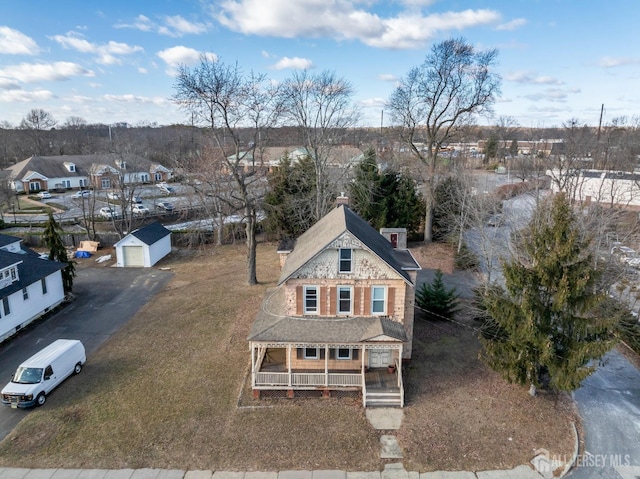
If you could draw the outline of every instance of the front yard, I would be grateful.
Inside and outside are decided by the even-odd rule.
[[[350,399],[305,399],[260,401],[257,408],[236,407],[250,359],[246,337],[265,290],[275,285],[280,267],[273,243],[258,247],[258,287],[245,286],[245,246],[234,246],[175,254],[158,266],[169,267],[177,274],[170,284],[89,359],[85,369],[52,394],[44,407],[30,414],[0,445],[0,466],[52,468],[155,468],[241,470],[327,469],[380,470],[379,435],[368,423],[360,403]],[[573,411],[565,397],[529,398],[526,389],[508,385],[476,359],[478,344],[472,324],[416,322],[414,358],[406,373],[407,403],[403,425],[397,435],[406,455],[403,461],[407,470],[466,469],[476,470],[511,467],[530,461],[534,448],[545,448],[557,454],[570,454],[574,441],[569,426]]]

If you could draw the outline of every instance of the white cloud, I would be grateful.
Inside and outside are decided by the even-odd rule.
[[[523,97],[533,101],[541,101],[543,100],[552,102],[565,103],[570,93],[571,94],[576,93],[580,93],[581,89],[569,89],[551,88],[547,88],[544,92],[527,95]]]
[[[527,20],[522,18],[518,18],[506,23],[501,24],[496,27],[496,30],[503,31],[512,31],[520,27],[525,25],[527,22]]]
[[[507,74],[503,77],[506,81],[510,81],[518,83],[533,84],[561,85],[565,83],[560,80],[556,78],[548,76],[541,76],[534,72],[526,71],[518,71]]]
[[[500,20],[500,14],[492,10],[468,10],[427,15],[411,9],[393,17],[385,18],[358,7],[362,3],[354,0],[338,0],[331,3],[317,0],[299,0],[295,2],[288,0],[225,0],[217,7],[212,7],[212,16],[227,28],[240,33],[289,38],[299,37],[331,37],[337,40],[358,40],[367,45],[381,48],[404,49],[424,47],[433,37],[444,31],[457,30],[480,25],[494,23]],[[411,5],[424,5],[429,2],[419,1],[409,1]]]
[[[137,72],[143,74],[147,74],[148,72],[148,70],[147,69],[142,67],[138,67]]]
[[[172,36],[181,36],[185,34],[199,34],[207,32],[207,24],[196,22],[190,22],[179,15],[175,16],[170,16],[165,18],[166,24],[170,31]]]
[[[372,107],[381,108],[385,106],[387,102],[387,100],[383,98],[375,97],[377,98],[373,98],[365,99],[359,102],[360,106],[365,107]]]
[[[155,29],[155,24],[147,17],[143,15],[139,15],[135,19],[133,23],[118,23],[113,26],[119,29],[124,28],[128,28],[135,29],[146,32],[149,32]]]
[[[36,43],[33,39],[19,31],[6,26],[0,26],[0,53],[9,54],[14,54],[33,55],[37,54],[40,50]]]
[[[396,82],[400,79],[394,74],[378,74],[377,79],[382,81],[389,82]]]
[[[51,99],[54,97],[53,93],[47,90],[36,90],[32,91],[22,90],[7,90],[9,91],[0,92],[0,102],[25,102],[23,103],[32,102],[39,102]]]
[[[75,63],[69,62],[56,62],[52,63],[35,63],[37,64],[22,63],[18,65],[11,65],[4,68],[0,69],[0,76],[9,79],[14,79],[23,83],[35,83],[43,81],[61,81],[68,80],[75,76],[83,76],[92,77],[96,74],[90,70],[88,70]]]
[[[134,104],[153,104],[159,106],[169,103],[166,99],[162,97],[147,97],[136,95],[130,94],[118,95],[106,94],[101,97],[105,100],[109,102],[114,102]]]
[[[186,34],[201,34],[206,32],[209,26],[206,23],[189,21],[180,15],[170,16],[164,17],[164,24],[160,24],[155,22],[143,15],[140,15],[131,23],[120,22],[114,25],[115,28],[125,28],[136,29],[145,32],[154,32],[173,37],[181,37]]]
[[[65,49],[70,49],[86,53],[96,54],[96,62],[105,65],[120,64],[122,60],[116,56],[122,56],[144,51],[143,47],[137,46],[132,46],[125,43],[110,41],[105,44],[98,44],[92,43],[85,39],[82,34],[73,31],[63,35],[56,35],[51,38],[58,43]]]
[[[217,61],[217,56],[215,53],[207,52],[200,52],[197,50],[183,46],[176,46],[157,52],[157,56],[161,58],[168,66],[167,74],[171,75],[175,74],[175,69],[182,65],[190,66],[198,63],[203,54],[209,61]]]
[[[312,68],[313,65],[311,60],[305,58],[295,57],[291,58],[287,57],[284,57],[271,67],[277,70],[290,69],[297,69],[301,70],[308,69]]]
[[[614,57],[610,57],[606,56],[608,57],[603,57],[598,61],[598,65],[605,68],[610,68],[631,65],[635,65],[640,63],[640,58],[618,57],[619,58]]]

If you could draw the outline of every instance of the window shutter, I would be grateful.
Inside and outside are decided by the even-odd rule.
[[[354,290],[353,307],[353,311],[354,315],[361,315],[362,313],[362,306],[360,301],[362,288],[360,287],[355,287]]]
[[[326,316],[327,314],[327,288],[325,287],[320,287],[320,307],[319,311],[321,316]]]
[[[354,360],[358,360],[359,356],[359,349],[353,349],[352,352],[352,359]]]
[[[334,360],[336,356],[336,350],[332,348],[329,351],[329,359]]]
[[[390,287],[389,287],[387,292],[388,296],[387,307],[387,314],[389,317],[393,317],[394,313],[395,290],[395,288],[391,287]]]
[[[337,303],[337,288],[335,287],[330,287],[329,290],[330,303],[329,306],[330,308],[329,313],[332,317],[336,315]]]
[[[325,359],[325,349],[323,348],[318,348],[320,349],[320,353],[319,355],[320,359]]]
[[[303,286],[299,285],[297,286],[296,287],[296,315],[300,316],[301,315],[303,314],[303,303],[304,297],[303,290]]]
[[[296,351],[296,357],[298,360],[303,359],[303,348],[297,348]]]
[[[370,316],[371,314],[371,288],[369,287],[370,288],[365,288],[364,293],[364,315],[366,316]]]

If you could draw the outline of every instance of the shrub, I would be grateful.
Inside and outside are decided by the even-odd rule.
[[[438,269],[435,274],[435,277],[431,284],[423,283],[416,293],[416,303],[418,307],[433,315],[433,317],[445,319],[452,318],[458,307],[458,300],[459,296],[454,288],[447,289],[442,278],[442,272]]]

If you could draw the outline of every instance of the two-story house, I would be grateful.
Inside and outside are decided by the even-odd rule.
[[[28,324],[60,304],[64,299],[64,291],[61,271],[67,266],[62,263],[45,259],[40,259],[36,253],[21,246],[21,238],[0,234],[0,341],[10,337]]]
[[[251,353],[251,380],[255,397],[284,395],[329,396],[361,395],[365,406],[384,404],[403,407],[404,403],[402,376],[403,361],[411,358],[416,276],[420,266],[407,248],[396,247],[345,205],[339,205],[298,238],[293,248],[279,251],[283,256],[281,275],[276,288],[268,292],[248,337]],[[398,230],[394,230],[396,244],[404,246],[407,242],[397,241]]]
[[[114,154],[98,155],[33,156],[10,167],[4,171],[12,189],[17,193],[22,192],[33,193],[41,190],[78,189],[91,187],[97,189],[111,189],[123,184],[128,185],[168,181],[171,177],[171,171],[165,167],[140,157],[132,155],[123,156]]]

